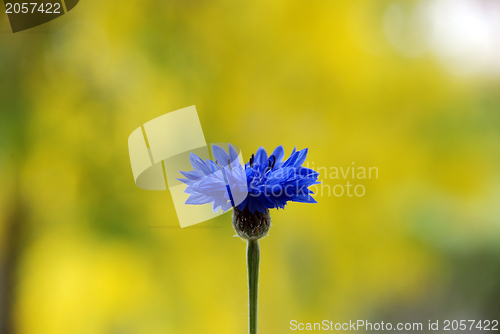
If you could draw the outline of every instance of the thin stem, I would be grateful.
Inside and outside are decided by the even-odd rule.
[[[247,245],[247,261],[248,277],[249,299],[249,334],[257,334],[257,324],[258,302],[258,282],[259,272],[260,252],[260,248],[259,243],[257,239],[249,239]]]

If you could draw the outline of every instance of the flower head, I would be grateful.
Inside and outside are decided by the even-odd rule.
[[[282,161],[285,154],[282,146],[278,146],[269,156],[264,148],[260,147],[257,151],[243,167],[233,146],[229,144],[229,152],[216,145],[212,146],[215,162],[208,159],[204,161],[191,152],[190,160],[194,170],[189,172],[180,172],[185,178],[178,179],[187,185],[185,192],[190,195],[185,204],[206,204],[213,203],[213,211],[215,212],[221,208],[224,212],[235,206],[241,212],[248,210],[253,215],[256,211],[266,214],[268,209],[277,208],[284,208],[288,201],[311,203],[316,203],[309,188],[310,185],[318,184],[318,172],[302,166],[307,156],[307,148],[299,151],[294,149],[286,161]]]

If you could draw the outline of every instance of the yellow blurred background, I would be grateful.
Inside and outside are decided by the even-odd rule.
[[[180,229],[169,192],[142,191],[133,183],[126,138],[141,124],[173,110],[196,104],[207,142],[229,142],[239,146],[247,159],[260,145],[270,150],[283,143],[287,156],[294,146],[309,148],[308,162],[316,167],[377,167],[378,179],[333,179],[322,173],[324,185],[363,184],[365,196],[316,195],[318,205],[290,203],[285,210],[273,210],[270,236],[261,241],[259,333],[290,333],[290,321],[317,322],[327,319],[337,322],[361,319],[377,322],[423,322],[450,319],[498,319],[500,312],[500,37],[498,0],[433,0],[411,1],[374,0],[264,1],[238,2],[226,0],[112,1],[84,0],[67,15],[44,25],[13,35],[4,11],[0,16],[0,334],[246,333],[247,329],[247,299],[245,243],[234,237],[230,213],[192,227]]]

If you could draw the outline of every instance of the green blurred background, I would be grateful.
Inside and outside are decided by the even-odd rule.
[[[323,179],[324,185],[363,184],[367,193],[362,197],[316,195],[317,205],[290,203],[285,210],[274,211],[270,236],[262,240],[259,327],[261,333],[290,333],[289,321],[312,322],[328,319],[337,322],[362,319],[378,322],[423,322],[450,319],[499,319],[500,312],[500,37],[498,1],[464,0],[386,1],[290,0],[238,2],[226,0],[108,1],[85,0],[64,17],[38,27],[13,35],[5,13],[0,14],[0,334],[246,333],[247,307],[245,244],[234,236],[229,213],[190,228],[180,229],[169,192],[144,191],[134,185],[127,147],[128,135],[143,123],[171,111],[195,104],[208,142],[232,142],[241,148],[246,160],[260,145],[270,150],[283,143],[288,154],[294,146],[309,148],[309,160],[316,167],[378,167],[379,178],[368,180]]]

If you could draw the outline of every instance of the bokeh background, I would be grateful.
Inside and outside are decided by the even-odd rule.
[[[234,237],[229,214],[180,230],[169,192],[144,191],[134,186],[126,139],[136,127],[167,112],[196,104],[207,142],[231,142],[241,147],[246,159],[261,145],[271,150],[282,143],[288,154],[294,146],[309,147],[309,160],[316,167],[378,167],[379,177],[371,180],[331,179],[322,173],[324,185],[363,184],[367,192],[363,197],[316,195],[318,205],[291,203],[285,210],[275,211],[270,236],[262,240],[259,327],[261,333],[288,333],[290,321],[313,322],[327,319],[337,322],[361,319],[377,322],[423,322],[450,319],[499,319],[500,306],[500,3],[496,0],[433,0],[411,1],[377,0],[262,1],[240,2],[227,0],[111,1],[84,0],[67,15],[39,27],[13,34],[3,9],[0,18],[0,334],[246,333],[247,329],[247,305],[245,243]]]

